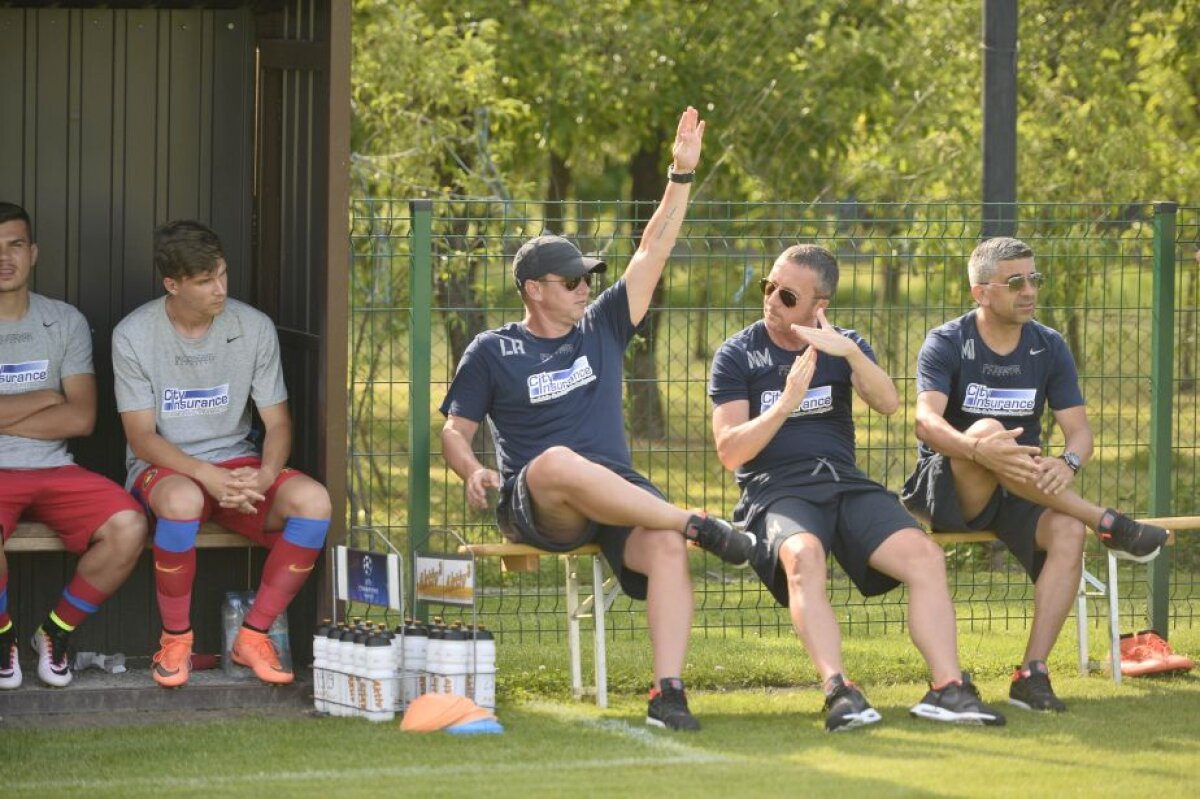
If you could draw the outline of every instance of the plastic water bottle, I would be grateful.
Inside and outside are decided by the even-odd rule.
[[[442,644],[439,692],[467,697],[467,676],[470,669],[471,651],[471,643],[466,632],[458,628],[453,628],[445,632]]]
[[[366,658],[364,673],[367,697],[365,713],[368,720],[374,722],[389,721],[395,719],[396,689],[397,680],[393,662],[391,643],[386,633],[376,633],[369,636],[365,642]]]
[[[313,654],[313,691],[314,709],[318,712],[328,712],[326,699],[325,676],[327,669],[327,652],[328,634],[333,625],[330,620],[326,619],[317,628],[314,634],[312,646]]]
[[[474,633],[474,663],[473,684],[469,693],[474,702],[481,707],[490,710],[495,710],[496,672],[496,646],[493,634],[481,625]]]
[[[279,614],[270,626],[268,634],[274,645],[282,667],[288,671],[292,671],[292,660],[286,611]]]
[[[416,699],[427,692],[426,671],[428,641],[429,643],[428,631],[424,626],[413,624],[405,628],[402,645],[403,649],[402,703],[404,709]]]
[[[446,631],[444,627],[434,625],[428,631],[428,643],[426,652],[424,693],[443,693],[441,685],[443,648]]]
[[[235,674],[238,668],[233,662],[231,656],[233,644],[244,618],[245,609],[241,594],[237,592],[227,592],[221,608],[223,637],[222,669],[228,675]]]
[[[351,678],[355,686],[355,692],[354,711],[351,715],[360,716],[366,716],[370,697],[370,690],[367,678],[367,643],[371,636],[364,626],[355,635],[353,640],[352,663],[350,670]]]
[[[334,674],[336,683],[336,704],[331,709],[334,716],[348,716],[353,715],[354,687],[351,683],[350,668],[353,662],[353,644],[355,633],[352,628],[347,627],[341,631],[336,648],[336,666]]]

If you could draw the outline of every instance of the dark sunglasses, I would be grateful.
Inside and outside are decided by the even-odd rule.
[[[587,273],[569,279],[555,280],[543,278],[537,280],[538,282],[547,283],[560,283],[568,292],[573,291],[578,287],[581,282],[585,283],[590,289],[591,286],[591,273]]]
[[[1045,274],[1034,272],[1027,275],[1016,274],[1012,276],[1003,282],[989,282],[985,285],[1000,286],[1007,286],[1010,291],[1015,293],[1023,290],[1027,282],[1034,290],[1039,289],[1044,283],[1046,279]]]
[[[760,287],[763,293],[764,297],[769,297],[778,289],[780,299],[786,308],[794,308],[799,300],[798,295],[789,289],[780,287],[765,277],[760,280]]]

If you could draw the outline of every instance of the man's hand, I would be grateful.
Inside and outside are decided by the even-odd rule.
[[[778,401],[779,404],[784,406],[789,414],[797,408],[803,399],[808,389],[815,371],[817,356],[817,350],[810,346],[799,356],[795,360],[787,376],[784,389]]]
[[[249,515],[255,512],[254,502],[266,499],[263,495],[246,488],[243,483],[244,477],[240,479],[234,475],[234,471],[211,464],[206,464],[195,476],[208,494],[216,500],[223,508],[236,508],[239,512]]]
[[[672,149],[674,171],[682,173],[692,172],[696,169],[699,160],[705,123],[699,120],[698,111],[689,105],[681,116],[677,129],[676,137]]]
[[[1075,478],[1075,473],[1063,459],[1056,457],[1052,458],[1038,457],[1034,459],[1038,469],[1037,488],[1050,496],[1056,495],[1071,487]]]
[[[823,308],[819,308],[816,313],[817,327],[811,327],[792,324],[791,329],[812,347],[828,355],[844,358],[850,356],[856,351],[862,352],[850,339],[844,336],[832,327],[828,322]]]
[[[229,471],[232,481],[228,485],[230,491],[221,501],[222,507],[235,508],[245,514],[253,514],[257,503],[264,502],[268,491],[278,475],[261,468],[243,466]]]
[[[1013,429],[993,433],[978,439],[974,447],[973,460],[998,475],[1019,483],[1036,481],[1040,473],[1036,458],[1040,458],[1041,450],[1037,447],[1020,445],[1015,442],[1024,429],[1019,427]]]
[[[472,472],[466,483],[468,501],[471,506],[480,510],[486,510],[489,506],[487,494],[488,489],[500,489],[502,484],[499,474],[495,471],[485,467],[481,467]]]

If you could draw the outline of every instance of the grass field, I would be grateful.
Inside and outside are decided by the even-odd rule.
[[[351,797],[368,796],[824,796],[1194,796],[1200,748],[1194,721],[1200,713],[1200,676],[1130,680],[1117,687],[1105,675],[1076,676],[1066,630],[1062,644],[1053,662],[1056,689],[1071,709],[1063,715],[1030,714],[1011,707],[1006,728],[957,728],[908,718],[907,710],[924,692],[908,642],[901,636],[847,639],[847,669],[863,686],[885,720],[872,728],[839,735],[823,733],[820,696],[798,643],[784,638],[694,642],[688,672],[692,706],[705,728],[690,736],[644,728],[645,699],[641,693],[618,693],[607,711],[566,699],[565,655],[560,645],[505,647],[499,654],[504,676],[499,712],[505,735],[476,738],[401,733],[397,725],[305,716],[226,719],[210,722],[46,728],[32,726],[0,728],[0,752],[7,766],[4,795],[72,797],[203,796]],[[962,635],[963,664],[975,671],[985,698],[999,704],[1005,696],[1008,670],[1023,644],[1024,631]],[[647,682],[643,644],[617,641],[611,655],[618,673],[640,671]],[[1172,639],[1177,651],[1200,654],[1200,630],[1182,630]],[[719,691],[717,685],[757,686]]]

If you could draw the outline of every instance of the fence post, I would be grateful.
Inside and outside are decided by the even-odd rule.
[[[411,244],[409,352],[410,379],[409,400],[408,550],[407,563],[413,572],[407,581],[413,585],[412,610],[418,618],[425,621],[427,609],[416,602],[416,554],[427,542],[429,537],[431,449],[430,444],[430,407],[432,327],[432,203],[428,200],[415,200],[410,203],[411,217]]]
[[[1172,507],[1172,419],[1174,387],[1173,370],[1174,347],[1175,253],[1175,238],[1177,202],[1159,202],[1154,204],[1153,249],[1152,359],[1150,430],[1150,516],[1170,515]],[[1149,567],[1147,607],[1149,625],[1165,638],[1169,635],[1169,603],[1171,560],[1170,548],[1165,547]]]

